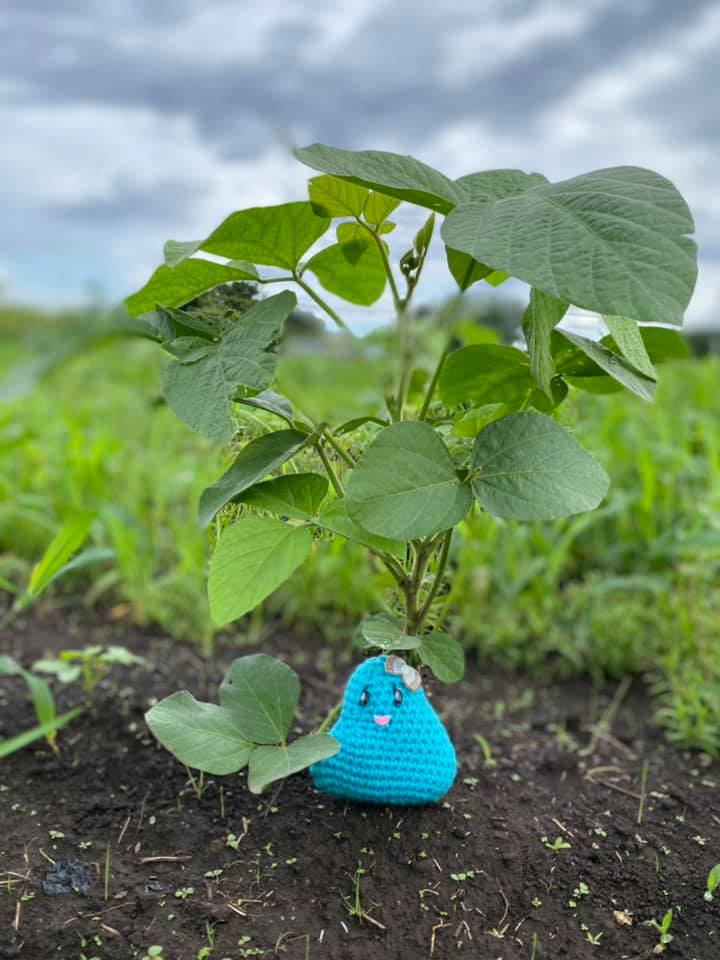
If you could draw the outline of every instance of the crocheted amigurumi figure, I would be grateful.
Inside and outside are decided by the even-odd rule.
[[[422,804],[436,801],[452,787],[457,771],[455,750],[446,730],[422,689],[420,674],[398,656],[371,657],[355,669],[348,682],[341,712],[330,733],[342,744],[337,754],[313,765],[310,770],[316,787],[331,795],[356,801],[386,804]]]

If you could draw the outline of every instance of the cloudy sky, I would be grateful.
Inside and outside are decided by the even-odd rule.
[[[0,291],[6,298],[55,305],[83,300],[92,284],[111,302],[134,290],[160,260],[163,240],[201,237],[232,209],[303,198],[308,171],[290,157],[289,144],[319,141],[348,148],[378,148],[413,154],[453,176],[494,166],[539,170],[554,180],[617,163],[649,166],[675,181],[695,213],[702,271],[688,320],[696,324],[716,324],[720,285],[720,4],[715,0],[442,0],[78,0],[2,0],[0,76],[0,177],[4,193],[0,233]],[[439,242],[429,265],[428,292],[439,297],[448,289]],[[414,221],[406,214],[397,233],[396,253],[401,253]],[[388,313],[383,301],[375,315]]]

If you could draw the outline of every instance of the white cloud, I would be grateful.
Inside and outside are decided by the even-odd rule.
[[[451,23],[442,45],[443,53],[437,68],[439,78],[450,85],[460,85],[489,73],[504,65],[515,62],[544,42],[576,37],[591,23],[598,11],[608,6],[610,0],[589,0],[571,5],[564,0],[539,0],[528,9],[525,5],[505,3],[500,10],[495,5],[482,11],[475,9],[479,16],[461,18],[459,23]]]

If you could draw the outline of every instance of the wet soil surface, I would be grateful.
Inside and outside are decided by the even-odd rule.
[[[638,684],[608,716],[614,688],[598,691],[581,682],[537,688],[526,679],[470,669],[463,684],[429,691],[459,750],[460,774],[445,802],[426,808],[386,808],[346,804],[316,793],[306,773],[287,780],[278,795],[250,796],[243,775],[211,780],[198,801],[181,765],[154,743],[142,715],[155,699],[185,686],[201,698],[214,699],[218,682],[234,657],[249,650],[221,646],[211,662],[203,662],[196,649],[143,633],[61,619],[19,622],[0,639],[0,649],[29,666],[38,656],[91,643],[123,643],[148,659],[150,668],[119,668],[99,686],[95,706],[59,734],[57,755],[42,740],[0,762],[0,959],[133,960],[160,946],[163,960],[234,960],[248,957],[349,960],[476,958],[480,960],[645,959],[659,955],[659,932],[647,923],[674,911],[663,956],[688,960],[720,958],[720,894],[710,903],[703,898],[708,871],[720,860],[720,768],[702,756],[681,754],[666,746],[651,724],[649,704]],[[291,663],[304,679],[297,731],[308,732],[339,695],[347,668],[329,673],[311,637],[276,635],[263,648]],[[0,681],[0,741],[34,724],[21,679]],[[56,880],[75,872],[90,879],[89,893],[50,894]],[[56,687],[61,710],[81,701],[77,688]]]

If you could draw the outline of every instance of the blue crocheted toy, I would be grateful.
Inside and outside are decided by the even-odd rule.
[[[455,751],[447,732],[422,689],[420,675],[400,658],[392,656],[373,656],[357,667],[349,679],[340,716],[330,732],[342,745],[337,754],[313,765],[310,770],[316,787],[328,794],[356,801],[386,804],[422,804],[436,801],[452,787],[457,771]]]

